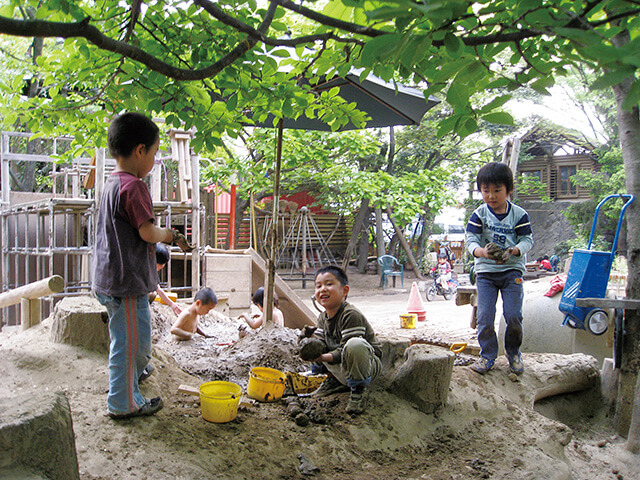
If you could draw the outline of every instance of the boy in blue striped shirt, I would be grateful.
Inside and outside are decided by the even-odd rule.
[[[494,162],[484,165],[478,173],[476,181],[478,190],[481,192],[484,203],[474,211],[469,220],[466,230],[466,242],[468,251],[474,256],[478,299],[477,316],[478,339],[481,349],[481,355],[478,361],[472,365],[471,369],[481,374],[488,372],[493,366],[498,353],[498,343],[495,326],[496,303],[499,292],[502,296],[503,314],[506,322],[505,341],[505,350],[511,371],[519,376],[524,370],[520,349],[523,334],[522,325],[523,275],[526,270],[526,254],[533,245],[532,231],[528,214],[524,209],[510,202],[509,198],[513,191],[513,175],[507,164]]]

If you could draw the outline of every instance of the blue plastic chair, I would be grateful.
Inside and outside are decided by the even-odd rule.
[[[404,267],[394,256],[390,255],[384,255],[379,257],[377,261],[381,268],[381,285],[384,290],[388,277],[393,277],[393,285],[395,289],[395,280],[398,275],[401,279],[402,288],[404,286],[404,282],[403,273]],[[398,269],[395,268],[397,265]]]

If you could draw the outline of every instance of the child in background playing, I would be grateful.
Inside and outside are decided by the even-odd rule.
[[[511,371],[520,375],[524,370],[520,349],[523,334],[522,327],[523,277],[526,270],[526,253],[533,245],[532,230],[527,212],[508,200],[513,190],[513,176],[509,167],[504,163],[488,163],[480,169],[477,176],[477,188],[481,192],[484,203],[473,212],[467,224],[466,233],[467,248],[475,260],[477,295],[477,317],[478,339],[481,349],[481,357],[470,368],[478,373],[484,374],[492,368],[498,353],[498,344],[495,328],[496,303],[499,292],[502,296],[504,317],[506,322],[505,339],[505,348]]]
[[[159,271],[166,266],[170,259],[169,249],[162,243],[156,243],[156,257],[157,271]],[[163,300],[166,305],[170,306],[170,307],[176,315],[180,315],[182,309],[166,295],[162,288],[158,285],[156,289],[156,294]]]
[[[256,329],[263,325],[265,315],[263,306],[264,298],[264,287],[259,287],[252,297],[252,301],[259,311],[251,314],[241,314],[238,318],[243,318],[252,329]],[[284,327],[284,319],[282,311],[278,307],[279,300],[276,293],[274,292],[273,320],[275,324],[281,327]]]
[[[174,231],[155,226],[151,197],[147,185],[142,181],[154,167],[154,158],[159,146],[159,128],[143,114],[129,112],[115,118],[108,129],[108,147],[118,166],[105,182],[98,210],[92,268],[93,290],[97,298],[107,309],[109,320],[109,391],[107,401],[108,415],[115,419],[152,415],[162,409],[163,403],[160,397],[145,399],[139,388],[139,381],[151,357],[151,319],[148,294],[157,288],[158,280],[154,246],[158,242],[177,243],[185,252],[193,249],[183,236]]]
[[[188,340],[192,339],[194,334],[198,333],[206,338],[210,338],[210,335],[205,334],[198,325],[198,316],[207,315],[217,304],[217,296],[210,287],[203,287],[196,295],[192,304],[178,316],[178,318],[171,328],[170,333],[176,336],[177,340]]]
[[[439,275],[436,281],[440,284],[444,291],[447,291],[449,288],[449,281],[451,278],[451,264],[448,262],[445,254],[439,254],[438,259],[438,265],[434,267],[430,270],[434,273],[437,269]]]

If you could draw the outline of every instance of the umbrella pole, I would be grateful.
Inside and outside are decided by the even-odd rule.
[[[282,149],[283,137],[283,119],[278,120],[277,132],[276,157],[272,209],[272,227],[270,233],[270,241],[268,269],[268,275],[266,293],[266,297],[264,301],[263,309],[266,313],[266,323],[270,325],[273,320],[273,305],[274,291],[275,269],[275,263],[276,241],[277,217],[279,210],[279,201],[280,179]]]

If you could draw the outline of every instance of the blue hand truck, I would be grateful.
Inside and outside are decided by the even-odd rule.
[[[585,329],[595,335],[602,335],[607,331],[609,324],[609,315],[603,308],[577,307],[576,298],[605,298],[611,268],[615,255],[621,226],[626,208],[634,201],[634,196],[629,194],[616,194],[605,197],[596,207],[594,218],[587,249],[575,249],[572,258],[561,300],[559,304],[559,310],[565,314],[563,325],[578,329]],[[600,209],[607,201],[618,198],[626,200],[621,210],[611,250],[611,252],[591,250]]]

